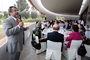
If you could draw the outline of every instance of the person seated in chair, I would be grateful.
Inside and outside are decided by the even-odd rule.
[[[80,34],[81,34],[83,42],[84,41],[86,41],[85,30],[86,32],[86,30],[82,24],[78,24]]]
[[[50,21],[46,21],[48,22],[46,23],[44,28],[42,30],[50,28]]]
[[[55,42],[61,42],[62,44],[62,48],[63,48],[64,36],[63,34],[58,33],[59,27],[59,25],[58,24],[54,24],[53,27],[53,29],[54,31],[50,33],[49,32],[47,36],[47,40],[49,40]],[[61,50],[62,50],[62,49],[61,48]]]
[[[50,21],[47,21],[46,25],[44,26],[48,28],[50,27]]]
[[[65,29],[70,29],[71,27],[71,25],[70,27],[68,21],[65,21],[65,25],[62,27]]]
[[[72,31],[74,31],[68,35],[70,36],[65,40],[68,41],[68,42],[67,46],[66,51],[68,47],[69,49],[72,41],[73,40],[82,40],[81,34],[78,32],[79,29],[77,25],[73,25],[72,27]]]
[[[44,34],[42,38],[41,37],[41,22],[38,22],[36,28],[35,35],[38,36],[40,42],[46,42],[47,41],[45,37],[44,38]]]

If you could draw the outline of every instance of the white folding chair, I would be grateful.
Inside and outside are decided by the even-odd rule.
[[[33,38],[36,38],[35,34],[33,34]]]
[[[46,55],[45,59],[48,60],[52,59],[53,60],[61,60],[61,51],[62,43],[60,42],[53,42],[49,40],[47,42],[47,46]]]
[[[66,58],[68,60],[72,60],[76,58],[76,60],[81,60],[81,55],[80,57],[77,53],[77,51],[80,46],[82,42],[82,40],[72,40],[70,48],[69,47],[66,51],[63,47],[63,54]],[[63,46],[65,46],[64,44]]]
[[[36,38],[35,34],[32,34],[32,40],[36,39]],[[31,47],[34,49],[35,49],[33,46]]]
[[[87,52],[85,56],[90,57],[90,45],[88,45],[84,44],[85,48],[86,48]]]
[[[42,30],[44,28],[44,24],[42,24],[41,26]]]
[[[46,50],[46,42],[40,42],[41,46],[41,49],[39,50],[36,49],[36,54],[38,54]],[[39,43],[39,39],[37,35],[35,40],[38,44]]]

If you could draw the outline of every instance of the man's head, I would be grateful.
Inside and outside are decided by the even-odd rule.
[[[19,14],[17,8],[14,6],[10,6],[8,10],[10,16],[12,16],[16,18],[20,15]]]
[[[65,25],[68,25],[68,21],[65,21]]]
[[[50,24],[50,21],[47,21],[47,26],[51,25]]]
[[[77,25],[73,25],[72,27],[72,31],[78,32],[79,29]]]
[[[54,24],[53,26],[53,30],[58,31],[60,29],[58,24]]]

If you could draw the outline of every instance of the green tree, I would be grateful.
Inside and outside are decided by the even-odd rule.
[[[40,15],[43,19],[45,16],[45,14],[41,13]]]
[[[38,17],[37,16],[37,11],[36,10],[32,5],[31,9],[32,9],[31,13],[31,17],[34,18]]]
[[[26,0],[20,0],[16,1],[17,5],[17,9],[18,9],[20,14],[21,14],[22,17],[28,18],[29,16],[29,6]],[[15,4],[15,6],[16,6],[16,5]],[[27,12],[28,12],[28,13],[27,14]]]
[[[0,18],[1,20],[2,16],[0,13]]]
[[[8,12],[4,11],[4,17],[7,18],[8,16]]]

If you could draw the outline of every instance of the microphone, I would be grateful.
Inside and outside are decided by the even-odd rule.
[[[22,20],[21,19],[21,15],[19,15],[20,23]]]

